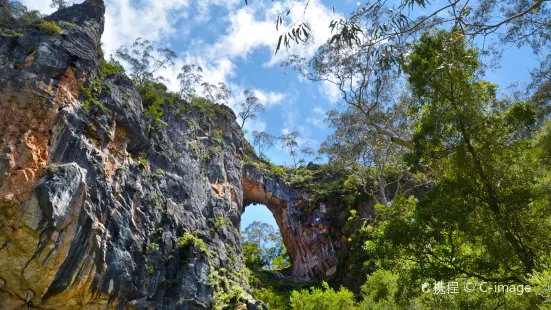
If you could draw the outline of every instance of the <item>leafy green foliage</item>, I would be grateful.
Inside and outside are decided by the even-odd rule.
[[[102,76],[107,77],[115,75],[119,73],[124,73],[125,71],[124,67],[114,59],[110,59],[110,61],[102,61],[100,65],[100,71]]]
[[[265,267],[274,267],[274,262],[277,258],[277,266],[279,268],[288,266],[289,262],[289,256],[283,244],[282,238],[276,228],[266,223],[255,221],[246,227],[242,234],[244,242],[243,245],[243,252],[246,265],[252,269],[259,269]]]
[[[248,281],[251,287],[253,297],[264,302],[269,309],[276,309],[287,310],[291,309],[290,298],[293,291],[309,288],[317,285],[312,283],[296,282],[285,280],[277,280],[270,272],[263,270],[256,270],[246,270],[249,276]]]
[[[89,87],[84,87],[81,83],[80,88],[81,94],[84,99],[83,108],[90,110],[92,106],[96,108],[102,113],[108,113],[109,111],[101,101],[97,99],[100,95],[103,89],[103,86],[100,77],[94,77],[89,83]]]
[[[177,245],[179,249],[180,259],[181,263],[185,263],[191,250],[196,249],[201,253],[207,256],[210,256],[210,253],[206,244],[203,240],[196,236],[190,233],[185,232],[183,236],[178,239]]]
[[[191,114],[202,115],[205,120],[212,120],[216,119],[218,113],[219,114],[229,117],[231,113],[229,109],[220,105],[215,104],[211,101],[205,98],[199,97],[194,97],[190,103],[185,104],[180,107],[180,110],[185,114]]]
[[[290,298],[291,309],[312,310],[322,310],[345,309],[358,309],[357,304],[354,298],[354,294],[345,288],[341,287],[337,292],[324,281],[321,288],[314,287],[309,290],[293,291]]]
[[[226,221],[226,218],[222,216],[219,216],[216,220],[214,224],[214,232],[218,232],[218,231],[229,223],[230,222]]]
[[[426,308],[462,309],[466,308],[489,309],[497,304],[498,295],[466,294],[438,299],[426,296],[404,302],[404,296],[417,295],[422,281],[485,281],[501,284],[528,284],[533,275],[547,270],[551,245],[547,242],[551,215],[549,208],[549,169],[542,165],[547,144],[542,139],[548,129],[542,129],[534,138],[536,113],[532,104],[496,99],[496,86],[479,79],[477,51],[464,42],[463,37],[444,32],[424,34],[415,46],[404,69],[408,74],[415,100],[410,113],[415,120],[414,149],[406,158],[412,167],[427,174],[435,182],[428,191],[418,197],[398,197],[391,209],[379,208],[379,216],[369,229],[372,240],[366,242],[365,248],[377,265],[390,270],[375,272],[365,286],[370,302],[379,306],[395,303],[404,309],[419,303]],[[505,303],[510,308],[533,308],[538,301],[533,294],[515,298],[507,296]],[[397,283],[412,283],[395,287],[395,276],[401,278]],[[384,290],[375,285],[386,281]]]
[[[265,266],[266,262],[263,259],[263,255],[262,250],[258,244],[250,242],[244,242],[242,246],[244,260],[247,267],[254,270],[258,270]]]
[[[179,95],[169,91],[163,83],[146,80],[141,86],[138,86],[138,91],[142,99],[142,103],[144,107],[146,116],[154,129],[164,125],[161,119],[163,115],[163,105],[176,105],[179,101]]]
[[[109,91],[109,87],[105,87],[104,80],[108,77],[120,73],[124,73],[124,69],[121,64],[112,58],[108,61],[103,60],[103,53],[100,42],[97,48],[98,57],[100,62],[99,65],[99,69],[96,74],[88,83],[87,87],[81,84],[80,87],[81,94],[84,99],[83,107],[88,110],[89,110],[93,107],[97,109],[100,113],[106,114],[110,112],[100,99],[102,92]]]

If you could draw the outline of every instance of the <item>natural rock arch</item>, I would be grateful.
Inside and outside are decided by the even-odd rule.
[[[324,236],[322,231],[318,228],[313,228],[302,224],[300,220],[301,210],[309,202],[310,194],[301,192],[287,186],[281,178],[268,172],[258,170],[255,166],[245,165],[242,176],[243,192],[243,212],[248,205],[255,204],[264,204],[272,212],[292,261],[291,275],[297,278],[317,281],[322,280],[334,272],[339,259],[337,253],[346,246],[346,241],[342,239],[335,240]],[[324,206],[320,206],[316,212],[324,212]]]

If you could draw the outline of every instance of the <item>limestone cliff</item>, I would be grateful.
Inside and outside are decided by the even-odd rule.
[[[195,104],[183,102],[164,106],[159,126],[153,126],[144,114],[142,99],[129,78],[121,73],[110,76],[101,76],[98,46],[103,29],[105,7],[102,0],[87,0],[82,4],[61,10],[46,18],[62,27],[61,35],[48,34],[35,27],[21,30],[22,35],[0,37],[0,212],[0,309],[38,309],[205,309],[215,307],[229,300],[252,310],[264,306],[251,300],[242,270],[240,219],[245,207],[251,203],[265,203],[274,214],[293,261],[293,276],[315,280],[322,279],[338,262],[337,252],[346,247],[345,238],[338,233],[332,239],[326,236],[321,225],[301,225],[301,204],[308,200],[308,194],[289,187],[279,177],[243,164],[244,137],[232,111],[227,107],[209,104],[200,108]],[[310,215],[312,221],[323,221],[323,205]],[[98,88],[92,105],[85,90],[91,87]]]

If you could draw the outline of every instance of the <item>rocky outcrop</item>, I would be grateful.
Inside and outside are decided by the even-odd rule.
[[[102,0],[87,0],[82,4],[58,11],[45,19],[57,23],[63,30],[60,35],[45,34],[37,26],[21,30],[22,36],[0,37],[0,227],[0,308],[84,309],[205,309],[220,306],[226,297],[252,310],[264,307],[250,298],[243,268],[239,227],[242,211],[250,203],[264,203],[273,212],[293,261],[292,275],[319,281],[337,264],[337,252],[346,246],[338,232],[328,237],[327,209],[320,205],[304,220],[308,194],[290,188],[278,177],[250,166],[243,166],[244,142],[243,134],[232,111],[223,106],[207,104],[198,109],[196,105],[184,102],[163,106],[163,114],[155,127],[145,116],[143,103],[131,80],[124,73],[105,77],[99,75],[100,59],[97,51],[103,28],[105,6]],[[100,85],[95,104],[90,104],[84,93],[89,87],[96,87]]]

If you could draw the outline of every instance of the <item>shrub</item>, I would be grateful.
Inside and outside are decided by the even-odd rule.
[[[362,290],[366,298],[368,298],[376,302],[380,302],[381,300],[385,300],[390,302],[394,301],[395,296],[398,290],[398,276],[389,271],[383,269],[379,269],[373,273],[369,276],[367,282],[362,286]]]
[[[140,168],[144,168],[144,169],[148,166],[149,162],[146,157],[140,156],[137,161]]]
[[[59,27],[55,21],[42,21],[39,26],[40,30],[50,35],[59,35],[62,33],[62,29]]]
[[[217,232],[224,226],[226,226],[226,221],[224,217],[223,216],[219,216],[216,221],[215,224],[214,231]]]
[[[339,291],[335,291],[324,281],[321,288],[312,288],[310,290],[293,291],[291,295],[290,301],[292,309],[309,310],[323,310],[346,309],[358,309],[357,303],[354,299],[354,294],[345,288],[341,287]]]
[[[299,290],[308,288],[314,285],[313,283],[297,282],[282,280],[277,280],[269,271],[263,270],[252,270],[245,268],[246,273],[249,277],[248,281],[251,287],[252,294],[254,299],[263,301],[268,308],[269,309],[277,309],[284,310],[291,309],[290,302],[291,293],[295,290]]]
[[[164,84],[156,82],[148,81],[142,85],[137,88],[141,96],[143,105],[145,108],[145,114],[148,118],[154,127],[159,127],[163,125],[161,118],[163,114],[163,105],[173,105],[179,100],[178,95],[167,90],[167,88]]]
[[[102,62],[100,70],[101,70],[101,75],[104,77],[108,77],[114,75],[118,73],[124,73],[125,71],[124,67],[118,62],[112,59],[109,61],[104,61]]]
[[[189,252],[192,248],[196,248],[200,250],[204,254],[208,256],[209,254],[208,248],[204,241],[190,233],[185,232],[183,236],[178,239],[177,245],[180,250],[180,260],[183,264],[187,260]]]
[[[180,108],[182,113],[187,114],[198,114],[202,116],[206,119],[214,119],[218,113],[227,116],[225,117],[230,117],[231,113],[228,109],[222,106],[215,104],[204,98],[200,97],[194,97],[191,102]]]

